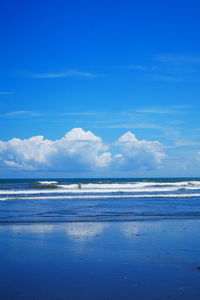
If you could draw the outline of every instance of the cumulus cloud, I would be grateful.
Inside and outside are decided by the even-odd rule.
[[[158,165],[159,165],[161,161],[165,155],[163,151],[163,147],[161,143],[157,141],[138,140],[133,133],[127,132],[119,138],[116,144],[121,150],[120,154],[115,155],[115,160],[118,161],[117,166],[122,169],[128,170],[132,170],[140,168],[150,169],[154,169]]]
[[[36,170],[40,169],[57,170],[76,171],[92,169],[96,167],[103,167],[109,164],[112,155],[108,152],[105,152],[106,148],[100,137],[95,136],[92,132],[88,131],[86,132],[79,128],[75,128],[67,133],[63,138],[53,141],[46,139],[42,136],[37,136],[23,140],[18,138],[14,138],[7,142],[0,142],[0,165],[25,170]]]
[[[54,141],[46,139],[42,136],[37,136],[26,139],[13,138],[7,142],[0,141],[0,167],[4,168],[20,170],[29,170],[68,171],[78,172],[99,170],[100,169],[119,169],[122,171],[133,170],[143,167],[141,168],[151,169],[156,167],[161,161],[164,156],[161,143],[153,141],[138,140],[135,135],[129,132],[121,136],[115,144],[119,151],[118,155],[112,155],[110,150],[103,142],[101,138],[95,135],[90,131],[85,131],[80,128],[75,128],[66,133],[64,137],[58,140]]]

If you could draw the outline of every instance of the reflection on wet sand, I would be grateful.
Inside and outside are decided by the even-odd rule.
[[[138,234],[139,234],[138,225],[132,222],[122,222],[124,223],[120,223],[120,225],[119,229],[122,234],[127,237],[132,237]]]
[[[15,225],[10,225],[8,229],[15,233],[39,233],[37,234],[49,233],[53,231],[55,226],[50,224],[30,224],[26,225],[22,224],[17,224]],[[0,226],[0,229],[4,228],[2,227],[4,226]]]
[[[100,223],[96,223],[90,222],[80,223],[73,222],[71,223],[62,223],[62,225],[58,224],[29,224],[23,225],[25,224],[17,224],[6,226],[0,226],[0,231],[4,231],[7,230],[17,234],[21,233],[22,234],[44,234],[62,232],[66,233],[69,238],[72,239],[77,240],[77,238],[81,241],[86,241],[90,239],[90,240],[96,236],[99,235],[104,232],[104,230],[108,228],[110,224],[98,222]]]
[[[6,300],[15,299],[60,299],[80,300],[91,299],[99,300],[106,299],[119,300],[123,299],[130,300],[134,299],[147,300],[163,299],[199,300],[199,268],[200,264],[199,253],[199,242],[200,222],[196,220],[136,222],[79,222],[50,224],[18,224],[0,225],[0,247],[1,267],[0,278],[1,298]]]
[[[27,235],[31,234],[40,235],[43,237],[47,234],[49,237],[54,235],[58,233],[63,234],[71,240],[78,242],[85,242],[90,241],[94,238],[101,235],[102,237],[106,234],[111,234],[111,228],[113,228],[116,235],[128,239],[133,239],[142,235],[148,236],[154,234],[163,233],[168,234],[172,238],[178,230],[182,235],[183,230],[181,226],[176,227],[176,232],[173,231],[173,229],[166,231],[165,224],[164,222],[144,222],[122,221],[124,222],[81,222],[47,223],[32,223],[20,224],[0,225],[0,232],[11,232],[14,234],[23,234]],[[114,228],[112,225],[114,223],[115,224]],[[181,235],[177,236],[179,239]]]
[[[43,223],[45,224],[38,223],[30,224],[32,223],[26,224],[14,224],[7,226],[0,226],[0,231],[4,230],[12,231],[13,233],[32,234],[32,233],[39,234],[47,234],[59,232],[65,233],[71,239],[82,241],[90,240],[96,236],[105,233],[105,231],[109,229],[111,225],[109,222],[67,222],[62,224]],[[132,238],[139,235],[141,231],[146,233],[153,230],[160,230],[161,223],[156,225],[154,222],[146,224],[143,222],[137,222],[127,221],[125,222],[116,222],[115,229],[119,234],[127,238]]]
[[[69,223],[65,228],[66,231],[69,236],[74,239],[79,238],[80,241],[86,241],[86,240],[94,238],[97,235],[101,234],[109,225],[105,223],[97,223],[88,222],[84,223]]]

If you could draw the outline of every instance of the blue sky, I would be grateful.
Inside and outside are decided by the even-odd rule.
[[[199,39],[200,23],[199,15],[200,5],[197,1],[45,1],[18,1],[1,2],[0,16],[1,30],[0,65],[0,159],[1,177],[40,176],[59,176],[63,177],[96,176],[199,176],[200,160],[200,127],[199,120],[200,104],[200,43]],[[54,158],[49,156],[52,149],[42,153],[43,161],[36,162],[36,157],[29,157],[20,149],[24,149],[23,141],[35,136],[43,136],[51,142],[61,141],[58,147],[54,145]],[[87,147],[91,153],[92,159],[85,168],[83,159],[87,153]],[[121,143],[120,138],[129,130],[137,138],[135,142],[130,135],[126,135],[126,142]],[[73,147],[68,136],[63,146],[62,140],[66,133],[73,132]],[[67,158],[64,167],[60,168],[57,157]],[[91,146],[96,136],[101,138],[102,145]],[[14,138],[20,139],[21,146],[11,143],[6,143]],[[83,148],[81,142],[89,136],[89,144]],[[76,149],[76,155],[72,158],[69,149]],[[35,151],[37,157],[40,145],[37,140]],[[159,149],[153,144],[147,144],[156,141],[160,143]],[[102,163],[103,152],[108,159]],[[73,131],[72,128],[82,128],[83,131]],[[80,156],[74,142],[80,146]],[[91,131],[94,136],[87,135],[87,131]],[[117,169],[112,167],[118,163]]]

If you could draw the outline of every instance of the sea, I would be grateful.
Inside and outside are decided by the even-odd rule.
[[[109,221],[133,221],[146,220],[169,219],[200,219],[200,178],[145,178],[141,179],[137,178],[132,179],[130,178],[123,179],[109,178],[82,179],[0,179],[0,223],[69,222],[86,222]]]

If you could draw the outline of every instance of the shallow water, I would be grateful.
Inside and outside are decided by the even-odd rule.
[[[80,221],[106,221],[129,220],[139,220],[169,218],[200,218],[200,179],[193,178],[167,179],[56,179],[46,180],[36,179],[0,180],[0,222],[49,222]]]

